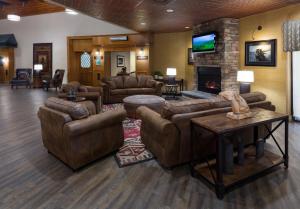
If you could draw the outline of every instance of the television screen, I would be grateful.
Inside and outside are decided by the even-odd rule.
[[[201,35],[194,35],[192,41],[192,46],[193,52],[207,53],[214,52],[215,52],[216,38],[216,33],[214,32],[212,32],[207,34]]]

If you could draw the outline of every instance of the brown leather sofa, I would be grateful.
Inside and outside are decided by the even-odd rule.
[[[90,101],[78,103],[71,102],[57,98],[52,97],[45,102],[45,106],[39,107],[38,115],[41,124],[43,144],[48,150],[51,153],[75,170],[118,149],[119,147],[123,145],[123,129],[122,122],[126,116],[126,112],[123,110],[119,110],[109,111],[104,113],[96,114],[95,105]]]
[[[123,102],[123,99],[128,96],[133,95],[156,95],[161,96],[163,83],[155,81],[152,76],[146,75],[139,75],[135,77],[131,76],[116,76],[109,78],[104,78],[102,83],[104,100],[103,102],[104,104],[119,103]]]
[[[176,103],[167,103],[163,108],[161,115],[146,107],[139,107],[137,113],[142,120],[141,135],[142,141],[146,146],[157,158],[160,164],[165,167],[171,167],[189,162],[191,159],[191,132],[190,119],[198,117],[231,111],[231,104],[230,102],[218,97],[219,98],[205,100],[203,99],[196,99],[184,101]],[[194,146],[194,153],[198,154],[194,157],[198,159],[203,159],[206,157],[215,153],[215,142],[212,135],[208,131],[198,129],[197,132],[203,137],[195,139]],[[254,92],[256,93],[244,94],[242,96],[247,102],[251,108],[255,107],[259,107],[274,111],[275,107],[268,101],[266,101],[266,96],[258,92]],[[245,141],[245,144],[249,144],[253,143],[253,133],[252,129],[247,129],[242,133],[242,137]],[[265,136],[266,132],[265,128],[263,126],[259,128],[259,137]]]
[[[96,108],[96,112],[99,113],[102,105],[102,101],[101,96],[103,95],[103,91],[101,87],[95,87],[82,85],[78,82],[76,81],[72,81],[67,84],[63,84],[62,87],[58,93],[58,97],[61,98],[66,98],[67,94],[71,88],[72,89],[76,92],[76,95],[80,97],[85,97],[87,101],[88,100],[92,101],[95,104]]]

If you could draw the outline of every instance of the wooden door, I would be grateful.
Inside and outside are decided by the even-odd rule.
[[[88,85],[92,86],[93,84],[93,78],[92,57],[90,57],[91,61],[90,67],[82,67],[82,62],[81,58],[84,52],[75,53],[77,54],[77,59],[75,60],[79,61],[75,64],[78,66],[79,72],[79,82],[84,85]],[[90,53],[86,53],[89,54],[90,56]]]

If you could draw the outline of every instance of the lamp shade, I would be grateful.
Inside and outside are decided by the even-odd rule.
[[[43,65],[41,64],[35,64],[34,66],[34,70],[39,71],[43,70]]]
[[[254,72],[252,71],[238,71],[237,77],[237,81],[240,82],[249,83],[253,83],[254,81]]]
[[[176,76],[177,72],[176,74],[176,68],[167,68],[167,73],[166,71],[167,76]]]

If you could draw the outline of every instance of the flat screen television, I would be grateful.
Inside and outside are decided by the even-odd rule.
[[[192,41],[192,51],[195,53],[211,53],[215,52],[216,44],[216,39],[217,35],[216,32],[210,32],[210,33],[195,35],[193,36]]]

